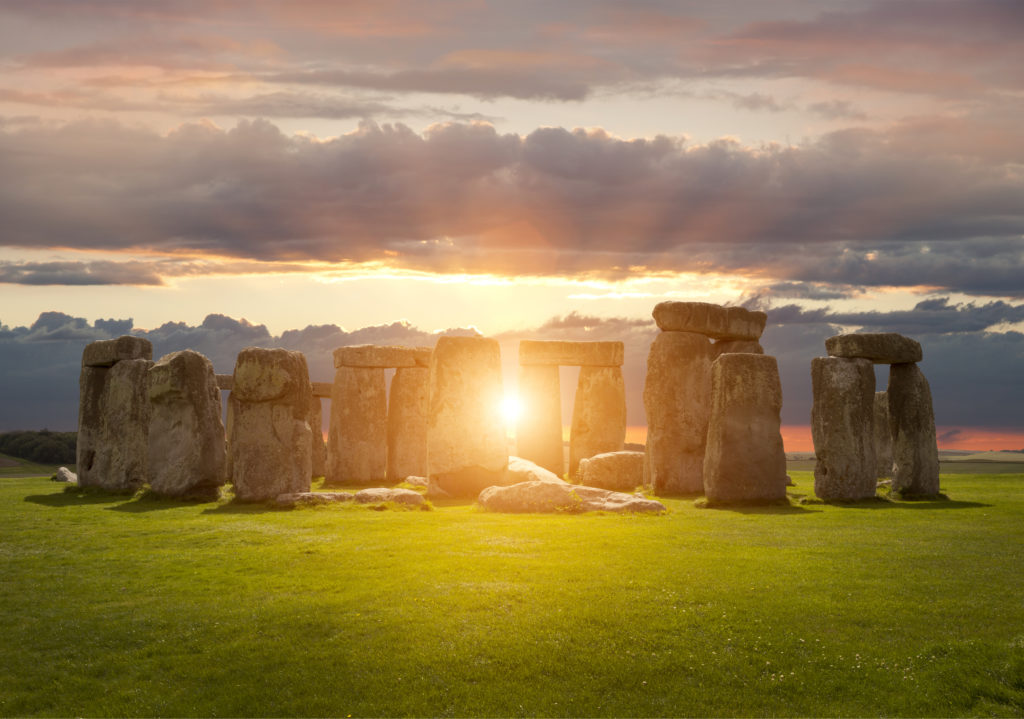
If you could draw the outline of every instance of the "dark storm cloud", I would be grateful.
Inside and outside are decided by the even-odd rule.
[[[20,263],[0,261],[0,283],[9,283],[31,285],[162,285],[163,281],[153,264],[141,262],[114,262],[104,261],[82,262],[24,262]]]
[[[690,147],[677,137],[623,140],[602,132],[543,128],[526,135],[500,134],[490,125],[447,123],[418,134],[405,126],[364,123],[357,132],[326,141],[285,135],[269,121],[243,122],[227,131],[208,124],[188,124],[165,136],[109,122],[92,121],[57,127],[43,125],[0,130],[0,213],[5,219],[4,243],[11,246],[205,253],[264,261],[380,261],[393,266],[437,272],[628,275],[632,266],[654,271],[717,271],[767,275],[783,281],[876,286],[928,285],[972,293],[1022,296],[1019,272],[1024,256],[1024,178],[1008,164],[961,145],[953,155],[944,153],[941,133],[911,140],[909,133],[837,132],[803,146],[744,146],[728,139]],[[7,267],[16,282],[46,277],[41,268]],[[96,182],[96,167],[104,167],[104,181]],[[1024,148],[1024,129],[1014,139]]]

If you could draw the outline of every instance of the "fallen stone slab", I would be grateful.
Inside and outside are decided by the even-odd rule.
[[[529,366],[533,365],[548,366],[555,365],[609,367],[621,367],[624,360],[624,344],[620,341],[557,341],[521,340],[519,348],[519,357],[520,365]]]
[[[698,333],[717,340],[758,340],[762,334],[767,320],[766,313],[738,307],[724,307],[708,303],[668,301],[657,304],[652,313],[658,327],[663,331],[677,331]]]
[[[52,478],[53,481],[71,484],[77,484],[78,480],[77,475],[66,467],[63,466],[58,468],[55,474]]]
[[[915,363],[921,361],[923,356],[921,345],[916,341],[896,333],[853,333],[837,335],[829,338],[824,343],[829,356],[835,357],[868,359],[875,364],[888,364]]]
[[[480,506],[491,511],[510,513],[574,513],[594,511],[660,513],[666,509],[661,503],[641,496],[611,491],[593,487],[537,481],[519,483],[505,487],[488,487],[479,494],[478,501]]]
[[[278,495],[275,500],[275,504],[281,507],[314,506],[352,502],[355,495],[347,492],[310,492],[289,493]]]
[[[510,456],[506,470],[504,486],[529,481],[540,481],[559,484],[568,484],[554,473],[535,463],[520,457]]]
[[[598,454],[580,461],[579,474],[582,485],[590,487],[596,487],[609,490],[630,492],[643,485],[645,452],[632,451],[618,451]]]
[[[358,491],[354,496],[354,502],[362,504],[371,504],[391,502],[413,506],[423,506],[426,500],[421,494],[413,490],[401,488],[369,488]]]
[[[119,361],[140,359],[147,360],[152,360],[152,345],[150,341],[139,337],[126,335],[113,339],[96,341],[88,344],[83,351],[82,360],[82,367],[110,367]]]
[[[432,350],[428,347],[416,347],[369,345],[355,345],[337,348],[333,354],[335,368],[346,367],[373,368],[388,368],[429,367]]]

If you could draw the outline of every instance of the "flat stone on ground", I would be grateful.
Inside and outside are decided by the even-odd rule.
[[[539,481],[562,484],[566,483],[563,479],[552,472],[526,459],[510,455],[507,468],[504,485],[509,485],[527,481]]]
[[[333,356],[335,368],[345,367],[378,368],[429,367],[430,357],[432,350],[428,347],[417,347],[370,345],[355,345],[341,347],[334,350]]]
[[[275,504],[281,507],[314,506],[349,502],[353,501],[355,495],[347,492],[303,492],[287,493],[276,496]]]
[[[620,341],[556,341],[522,340],[519,347],[519,357],[520,365],[544,365],[619,367],[624,363],[624,344]]]
[[[748,310],[740,307],[724,307],[708,303],[668,301],[657,304],[652,313],[658,327],[664,331],[678,331],[698,333],[716,340],[758,340],[763,332],[768,317],[764,312]]]
[[[636,451],[619,451],[598,454],[581,460],[578,474],[583,485],[616,491],[630,492],[643,485],[645,453]]]
[[[659,502],[635,495],[584,486],[537,481],[519,483],[505,487],[494,486],[483,489],[478,498],[479,506],[492,511],[510,513],[553,513],[557,512],[574,513],[592,511],[659,513],[666,508]]]
[[[58,468],[54,477],[54,481],[72,484],[77,484],[78,480],[77,475],[66,467],[63,466]]]
[[[896,333],[851,333],[832,336],[825,341],[825,346],[829,356],[835,357],[868,359],[875,364],[915,363],[921,361],[923,356],[921,345],[916,341]]]
[[[354,502],[362,504],[373,504],[387,502],[417,506],[425,505],[424,496],[413,490],[401,488],[368,488],[359,491],[354,496]]]

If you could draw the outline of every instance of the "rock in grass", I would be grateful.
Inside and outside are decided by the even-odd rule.
[[[644,452],[630,451],[602,453],[580,461],[579,476],[582,484],[589,487],[596,487],[609,490],[630,492],[643,484],[644,461],[645,457]]]
[[[510,456],[505,475],[505,480],[500,486],[504,486],[529,481],[539,481],[560,484],[565,484],[565,481],[549,470],[542,467],[535,463],[520,457]]]
[[[279,495],[275,500],[276,505],[282,507],[313,506],[351,502],[354,498],[353,494],[345,492],[309,492],[286,493]]]
[[[425,504],[425,499],[421,494],[413,490],[401,488],[368,488],[359,491],[354,496],[354,502],[362,504],[371,504],[391,502],[413,506],[420,506]]]
[[[72,472],[66,467],[63,466],[58,468],[55,475],[52,478],[53,481],[71,484],[77,484],[78,480],[76,474]]]
[[[557,512],[574,513],[592,511],[657,513],[665,511],[665,507],[659,502],[639,496],[584,486],[537,481],[530,481],[503,487],[488,487],[480,493],[478,500],[479,506],[492,511],[510,513],[553,513]]]

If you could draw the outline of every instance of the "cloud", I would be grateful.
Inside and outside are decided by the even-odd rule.
[[[227,131],[208,123],[187,124],[164,136],[110,122],[0,128],[0,149],[7,171],[0,179],[0,206],[7,245],[38,248],[52,244],[87,250],[131,250],[201,258],[208,255],[266,262],[376,263],[422,271],[626,277],[634,265],[657,271],[743,272],[793,282],[878,286],[928,285],[968,293],[1022,296],[1019,269],[1024,259],[1024,178],[1004,160],[943,153],[938,136],[910,142],[903,132],[842,131],[801,146],[745,146],[732,139],[690,146],[682,138],[620,139],[599,130],[538,129],[528,135],[502,134],[486,123],[443,123],[418,133],[405,126],[364,122],[358,131],[328,140],[286,135],[269,121],[243,121]],[[60,276],[60,268],[6,266],[7,280],[28,281]],[[104,275],[99,266],[65,269],[70,282]],[[95,182],[95,167],[104,167],[104,182]]]

